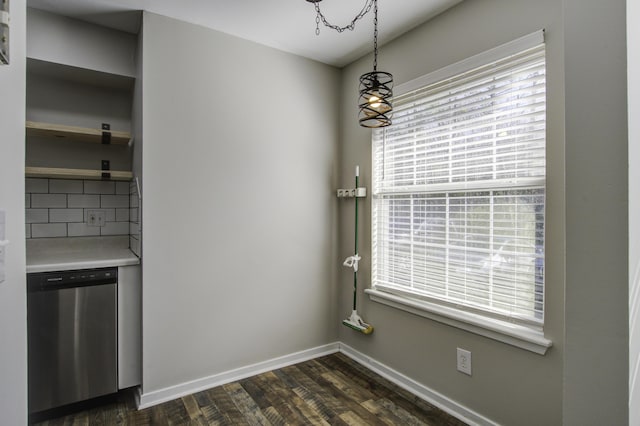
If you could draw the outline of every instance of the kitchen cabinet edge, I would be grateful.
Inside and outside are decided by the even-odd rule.
[[[141,385],[142,381],[142,298],[142,278],[140,265],[122,266],[118,268],[118,388],[123,389],[135,386]]]

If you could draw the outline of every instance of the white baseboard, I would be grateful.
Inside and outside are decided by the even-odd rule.
[[[350,358],[402,388],[455,417],[471,425],[483,425],[497,426],[498,424],[468,408],[429,388],[341,342],[336,342],[329,344],[294,353],[214,375],[154,391],[136,395],[138,409],[142,409],[218,386],[247,378],[252,376],[337,352],[341,352]]]
[[[441,394],[419,383],[405,375],[379,362],[343,343],[339,343],[339,351],[365,367],[371,370],[400,387],[457,418],[471,425],[484,425],[497,426],[498,424],[476,412]]]
[[[340,347],[338,342],[329,344],[294,353],[221,373],[158,390],[146,393],[142,393],[139,398],[138,409],[142,409],[218,386],[240,380],[269,371],[281,368],[326,355],[338,352]]]

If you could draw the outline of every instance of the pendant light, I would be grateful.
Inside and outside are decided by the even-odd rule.
[[[374,56],[373,71],[364,74],[360,77],[359,102],[359,122],[361,126],[371,128],[387,127],[391,124],[392,109],[391,100],[392,96],[393,78],[392,74],[377,70],[377,56],[378,52],[377,39],[378,32],[377,25],[378,21],[377,14],[377,0],[373,0],[374,4]]]
[[[314,4],[316,11],[316,35],[319,35],[320,21],[326,26],[335,30],[340,33],[347,29],[353,30],[356,22],[369,12],[373,6],[374,12],[374,56],[373,71],[364,74],[360,77],[359,96],[358,106],[359,108],[359,124],[364,127],[371,128],[385,127],[391,125],[392,109],[391,99],[392,97],[393,77],[390,73],[377,70],[377,63],[378,47],[377,43],[378,29],[378,13],[377,0],[367,0],[364,7],[352,21],[350,24],[344,27],[340,27],[329,23],[321,12],[319,6],[320,0],[306,0]]]

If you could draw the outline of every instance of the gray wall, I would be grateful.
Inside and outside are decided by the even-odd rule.
[[[113,131],[131,131],[132,99],[135,71],[136,36],[130,34],[105,28],[35,9],[27,8],[27,73],[26,120],[100,129],[101,123],[109,123]],[[100,169],[102,160],[109,160],[111,170],[131,170],[132,149],[126,145],[81,144],[76,141],[62,140],[51,143],[51,139],[29,136],[26,146],[26,166],[61,167],[84,169]]]
[[[25,43],[26,25],[26,8],[24,0],[11,1],[10,53],[11,57],[11,65],[0,65],[0,91],[2,98],[0,105],[0,209],[6,210],[7,229],[5,238],[11,242],[6,249],[5,265],[6,280],[0,284],[0,423],[8,425],[27,425],[27,370],[25,252],[24,203],[24,155],[25,87],[26,47]]]
[[[637,223],[627,227],[627,196],[638,188],[627,186],[626,161],[638,153],[626,145],[624,1],[566,0],[467,1],[381,49],[380,68],[394,73],[397,85],[540,28],[546,28],[548,79],[547,303],[545,333],[555,344],[546,356],[541,356],[380,305],[359,294],[361,314],[377,328],[368,338],[338,325],[350,310],[351,274],[339,264],[352,250],[353,204],[335,200],[334,188],[351,186],[354,165],[361,165],[361,184],[371,188],[370,132],[356,125],[357,76],[371,68],[370,56],[341,71],[213,31],[145,13],[143,87],[136,90],[146,108],[133,122],[144,129],[145,226],[143,360],[145,393],[311,347],[340,340],[458,402],[502,424],[626,424],[628,417],[627,229],[637,240]],[[0,103],[0,207],[8,210],[7,280],[0,284],[1,393],[0,412],[6,424],[26,424],[26,333],[25,320],[23,199],[25,49],[25,2],[12,1],[12,66],[0,66],[0,84],[5,102]],[[366,198],[361,218],[361,283],[370,285],[370,198]],[[472,350],[474,375],[467,377],[455,371],[455,347]],[[190,218],[177,226],[173,221],[187,210]],[[638,254],[632,250],[629,265],[637,264]],[[629,180],[638,174],[632,167]],[[629,133],[637,138],[636,126]]]
[[[544,357],[372,302],[361,293],[363,317],[377,329],[370,338],[342,328],[338,339],[500,424],[625,424],[627,420],[626,363],[626,249],[626,124],[624,59],[619,57],[624,48],[624,1],[602,3],[558,0],[532,1],[477,0],[464,2],[419,28],[382,47],[378,68],[394,73],[397,85],[541,28],[546,30],[548,99],[547,148],[548,173],[546,231],[546,277],[545,334],[554,345]],[[350,182],[354,164],[361,164],[363,185],[371,187],[370,132],[357,126],[355,105],[358,75],[371,69],[370,56],[347,67],[343,75],[343,117],[340,183]],[[339,207],[339,260],[351,252],[352,206]],[[366,199],[362,223],[363,280],[367,286],[370,275],[370,198]],[[455,371],[456,346],[473,352],[473,377],[469,377]],[[344,269],[339,280],[341,316],[349,313],[349,273]],[[606,108],[589,106],[601,99],[607,99]],[[606,34],[593,28],[610,28]]]
[[[143,151],[144,208],[143,215],[143,394],[265,360],[335,341],[336,331],[332,283],[335,200],[333,193],[338,134],[339,70],[221,33],[145,12],[143,20],[143,125],[145,143]],[[189,218],[177,224],[175,220],[188,210]]]
[[[89,84],[77,83],[69,77],[51,77],[37,72],[27,72],[27,90],[26,119],[32,121],[95,128],[99,129],[102,123],[109,123],[113,131],[131,131],[132,92],[130,88],[99,86],[93,82]],[[52,167],[64,167],[82,169],[100,169],[102,159],[110,160],[111,170],[131,170],[131,148],[126,145],[104,145],[65,140],[58,140],[54,143],[48,138],[29,136],[26,148],[26,162],[27,166]],[[29,61],[26,68],[30,71],[35,62]]]
[[[629,362],[630,386],[629,425],[640,425],[640,166],[637,161],[640,157],[640,122],[631,118],[640,116],[640,27],[634,23],[640,22],[640,1],[627,1],[627,74],[628,88],[629,166],[629,302],[630,309],[629,316]]]
[[[565,143],[566,155],[566,289],[565,308],[566,328],[563,405],[564,421],[567,425],[607,424],[625,425],[628,420],[628,206],[627,166],[628,160],[626,92],[626,6],[624,0],[603,2],[596,0],[564,0],[565,31],[565,77],[566,129]],[[593,31],[604,27],[607,31]]]
[[[40,10],[28,8],[28,16],[29,34],[27,56],[31,58],[51,62],[123,76],[135,77],[136,41],[135,35],[65,17]]]
[[[77,81],[76,74],[70,75],[56,75],[50,70],[70,69],[69,67],[59,66],[30,60],[27,65],[27,120],[84,127],[99,128],[102,122],[110,123],[112,131],[130,131],[131,127],[132,91],[133,79],[127,79],[129,88],[111,85],[109,81],[100,82],[99,78],[102,74],[87,70],[83,70],[85,75],[90,82]],[[77,142],[74,147],[79,148]]]

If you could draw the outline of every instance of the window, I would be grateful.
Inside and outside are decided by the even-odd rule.
[[[544,318],[545,129],[545,51],[541,32],[407,84],[394,99],[393,125],[373,131],[372,293],[383,292],[408,301],[421,301],[473,315],[541,330]]]

